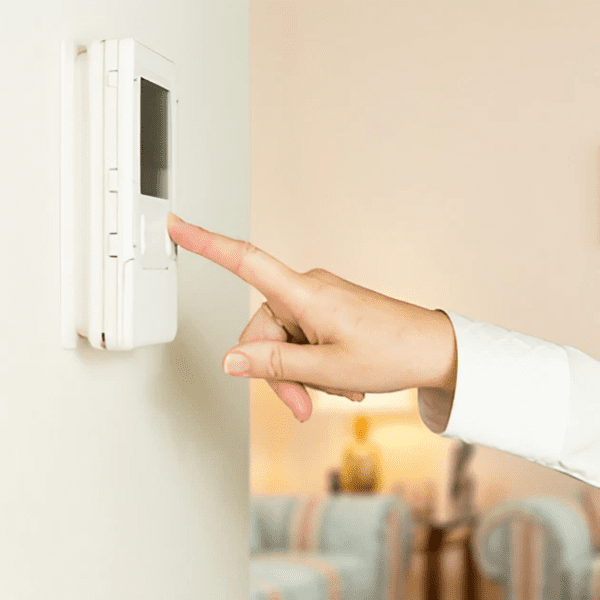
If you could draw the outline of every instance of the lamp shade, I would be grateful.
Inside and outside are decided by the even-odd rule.
[[[417,409],[417,388],[405,390],[387,393],[376,393],[366,394],[364,399],[360,402],[354,402],[345,397],[332,395],[316,390],[310,389],[309,393],[313,401],[314,408],[318,411],[348,414],[367,414],[371,415],[380,414],[397,414],[402,415],[414,413]]]

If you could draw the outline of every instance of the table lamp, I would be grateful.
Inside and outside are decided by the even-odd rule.
[[[335,483],[331,488],[331,492],[364,493],[376,493],[381,489],[382,471],[382,458],[380,448],[368,440],[368,433],[373,424],[390,417],[413,420],[418,418],[417,389],[379,394],[366,394],[362,402],[353,402],[343,397],[330,395],[320,391],[311,389],[310,393],[315,410],[352,416],[351,433],[353,440],[345,448],[338,479],[335,470],[330,476]]]

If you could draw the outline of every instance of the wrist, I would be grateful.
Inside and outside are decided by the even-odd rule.
[[[432,348],[432,353],[435,363],[433,370],[434,375],[430,387],[437,389],[444,393],[453,395],[456,387],[457,373],[457,347],[456,338],[453,325],[448,315],[440,309],[435,309],[432,313],[434,321],[434,330],[433,343],[436,349]]]
[[[457,350],[456,339],[452,323],[447,314],[439,309],[431,312],[434,326],[430,350],[432,359],[434,363],[431,370],[432,376],[428,385],[418,388],[418,403],[420,416],[424,424],[434,433],[442,433],[446,430],[452,409],[457,377]]]

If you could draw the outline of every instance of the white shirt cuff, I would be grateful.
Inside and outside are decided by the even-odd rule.
[[[452,321],[457,341],[457,380],[453,404],[447,427],[442,436],[495,448],[546,466],[554,466],[559,461],[564,442],[568,417],[570,383],[568,358],[565,349],[561,346],[550,342],[444,311]]]

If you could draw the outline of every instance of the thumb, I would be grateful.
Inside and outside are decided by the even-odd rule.
[[[299,344],[271,341],[261,341],[241,344],[228,351],[223,360],[223,369],[227,374],[254,378],[271,379],[282,381],[294,381],[326,386],[331,384],[331,374],[335,372],[333,366],[337,352],[331,345],[321,345]]]

